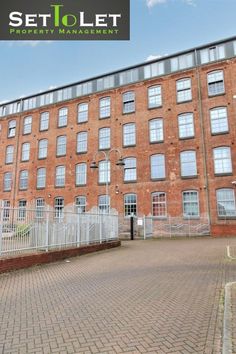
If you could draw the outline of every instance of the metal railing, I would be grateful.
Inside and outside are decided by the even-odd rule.
[[[56,249],[79,247],[82,245],[86,245],[114,240],[118,238],[118,217],[116,214],[94,213],[83,213],[67,212],[63,210],[52,210],[48,208],[38,209],[12,208],[0,207],[0,257],[6,255],[16,254],[24,252],[32,252],[39,251],[43,252]]]

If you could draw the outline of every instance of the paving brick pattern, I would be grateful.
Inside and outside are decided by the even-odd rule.
[[[231,290],[231,294],[232,312],[232,344],[233,354],[236,354],[236,285],[233,285]]]
[[[66,353],[102,354],[119,353],[158,353],[185,354],[192,353],[217,354],[221,352],[222,339],[223,289],[226,282],[236,280],[236,262],[227,260],[225,249],[229,239],[194,239],[192,240],[158,240],[124,242],[121,248],[111,250],[100,253],[71,259],[70,264],[64,261],[7,274],[0,275],[0,353],[22,354],[29,353],[39,354]],[[236,245],[236,239],[230,241],[232,245]]]

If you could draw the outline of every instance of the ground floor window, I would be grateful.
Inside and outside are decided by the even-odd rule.
[[[61,219],[63,218],[64,210],[64,198],[60,197],[56,197],[54,203],[55,220],[56,219]]]
[[[156,192],[152,194],[152,215],[156,217],[166,217],[167,215],[166,198],[166,193],[162,192]]]
[[[125,216],[133,216],[137,214],[137,198],[136,194],[128,194],[124,196],[124,206]]]
[[[18,219],[20,220],[24,220],[26,217],[26,209],[27,201],[25,200],[20,200],[18,204]]]
[[[105,213],[109,213],[110,209],[110,197],[107,195],[101,195],[100,197],[99,195],[98,201],[99,211]]]
[[[224,217],[229,216],[227,217],[232,217],[236,216],[235,196],[234,190],[229,188],[223,188],[225,189],[220,189],[216,191],[217,200],[217,204],[218,216],[220,217]]]
[[[197,191],[193,191],[189,190],[191,191],[184,191],[182,196],[183,200],[183,216],[189,218],[194,218],[199,217],[199,200],[198,193]]]
[[[77,213],[85,213],[86,209],[86,197],[84,196],[80,196],[76,197],[75,201],[75,205],[76,207]]]
[[[3,221],[6,221],[10,219],[10,201],[8,200],[4,200],[3,203]]]
[[[43,218],[45,209],[45,200],[43,198],[39,198],[37,199],[36,200],[36,205],[35,203],[36,211],[36,218],[39,219]]]

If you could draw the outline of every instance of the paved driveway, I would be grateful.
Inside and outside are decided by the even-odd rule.
[[[236,281],[236,262],[228,261],[225,256],[225,246],[230,243],[236,245],[236,239],[193,239],[191,240],[173,240],[124,242],[121,248],[73,259],[70,263],[60,262],[0,276],[0,353],[103,353],[220,353],[222,324],[223,297],[222,288],[227,281]]]

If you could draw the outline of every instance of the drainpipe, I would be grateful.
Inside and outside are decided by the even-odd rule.
[[[197,77],[198,95],[198,106],[200,122],[201,135],[202,145],[203,157],[204,175],[204,179],[206,195],[207,213],[209,223],[211,226],[211,211],[210,206],[209,189],[208,172],[207,161],[208,153],[207,155],[206,143],[206,139],[204,121],[203,109],[202,94],[201,84],[199,67],[198,62],[197,51],[195,48],[195,60]]]
[[[20,105],[20,113],[19,117],[18,130],[16,138],[16,150],[15,157],[16,159],[14,167],[13,176],[13,208],[15,207],[16,197],[16,189],[17,179],[18,163],[19,159],[21,160],[19,155],[18,157],[19,151],[19,141],[21,130],[21,121],[23,109],[23,101],[21,98]]]

